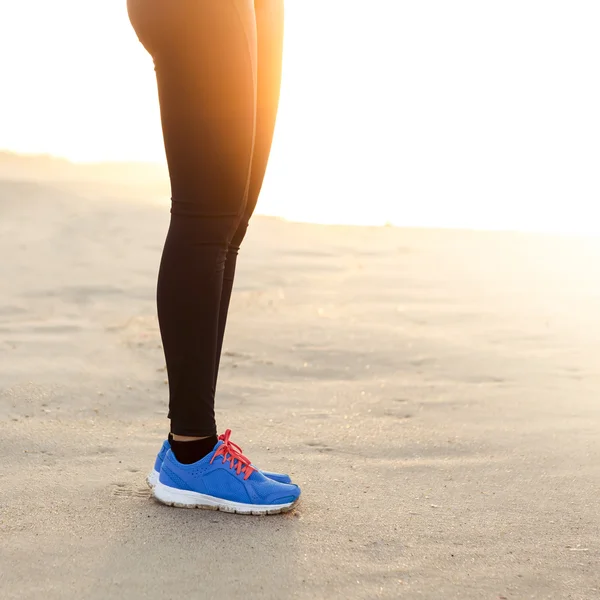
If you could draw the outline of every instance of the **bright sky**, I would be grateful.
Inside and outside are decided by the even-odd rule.
[[[600,232],[596,207],[600,200],[600,7],[598,0],[505,0],[497,3],[478,0],[287,0],[285,67],[281,109],[271,163],[259,210],[303,221],[507,228]],[[164,160],[152,64],[129,27],[124,0],[0,0],[0,147],[23,152],[47,152],[80,161],[113,159]]]

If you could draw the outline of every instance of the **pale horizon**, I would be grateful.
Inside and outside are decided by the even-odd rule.
[[[327,223],[502,229],[600,234],[596,205],[600,196],[600,118],[597,108],[600,104],[600,40],[596,33],[600,7],[591,0],[577,3],[509,2],[493,6],[465,0],[449,5],[438,0],[416,5],[380,0],[367,9],[338,0],[297,2],[288,0],[286,7],[286,41],[281,105],[271,161],[257,212],[293,220]],[[5,56],[3,78],[5,92],[0,100],[0,147],[12,152],[58,156],[77,163],[130,161],[165,164],[152,63],[129,25],[124,0],[87,4],[71,0],[24,0],[0,5],[0,51]]]

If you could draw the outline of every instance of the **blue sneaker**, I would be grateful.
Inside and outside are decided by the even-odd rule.
[[[169,440],[167,438],[163,443],[161,448],[156,458],[153,470],[148,475],[146,479],[147,484],[151,489],[155,487],[158,482],[160,470],[165,457],[170,448]],[[291,483],[291,479],[289,475],[265,471],[261,471],[264,476],[275,481],[282,483]],[[242,453],[242,449],[234,443],[229,442],[241,455]],[[218,439],[223,441],[228,432],[231,433],[229,429],[224,434],[220,435]]]
[[[153,490],[154,497],[159,501],[168,505],[187,508],[199,508],[243,514],[265,515],[286,512],[294,507],[300,497],[300,490],[297,485],[278,482],[268,478],[251,464],[250,460],[241,454],[235,445],[229,441],[229,429],[218,442],[212,452],[196,463],[184,464],[178,462],[172,451],[167,451],[161,466],[159,480]]]

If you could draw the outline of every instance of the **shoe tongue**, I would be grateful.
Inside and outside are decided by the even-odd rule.
[[[232,458],[233,456],[234,462],[236,465],[239,460],[239,459],[235,454],[235,450],[233,450],[234,454],[232,455],[231,451],[226,451],[224,454],[225,457],[226,455],[228,460]],[[212,452],[216,452],[220,447],[224,445],[224,442],[220,439],[215,446]],[[228,450],[232,450],[231,448]]]

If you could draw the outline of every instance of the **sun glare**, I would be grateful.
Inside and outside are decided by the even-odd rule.
[[[594,208],[599,196],[600,125],[599,36],[600,5],[591,0],[576,3],[459,1],[403,2],[379,0],[366,6],[345,0],[288,0],[286,7],[286,46],[281,108],[271,162],[259,209],[263,213],[314,222],[529,229],[600,233]],[[3,91],[0,101],[0,147],[20,152],[57,154],[75,161],[122,160],[164,161],[152,63],[130,29],[124,1],[84,2],[77,0],[0,2],[0,45]]]

